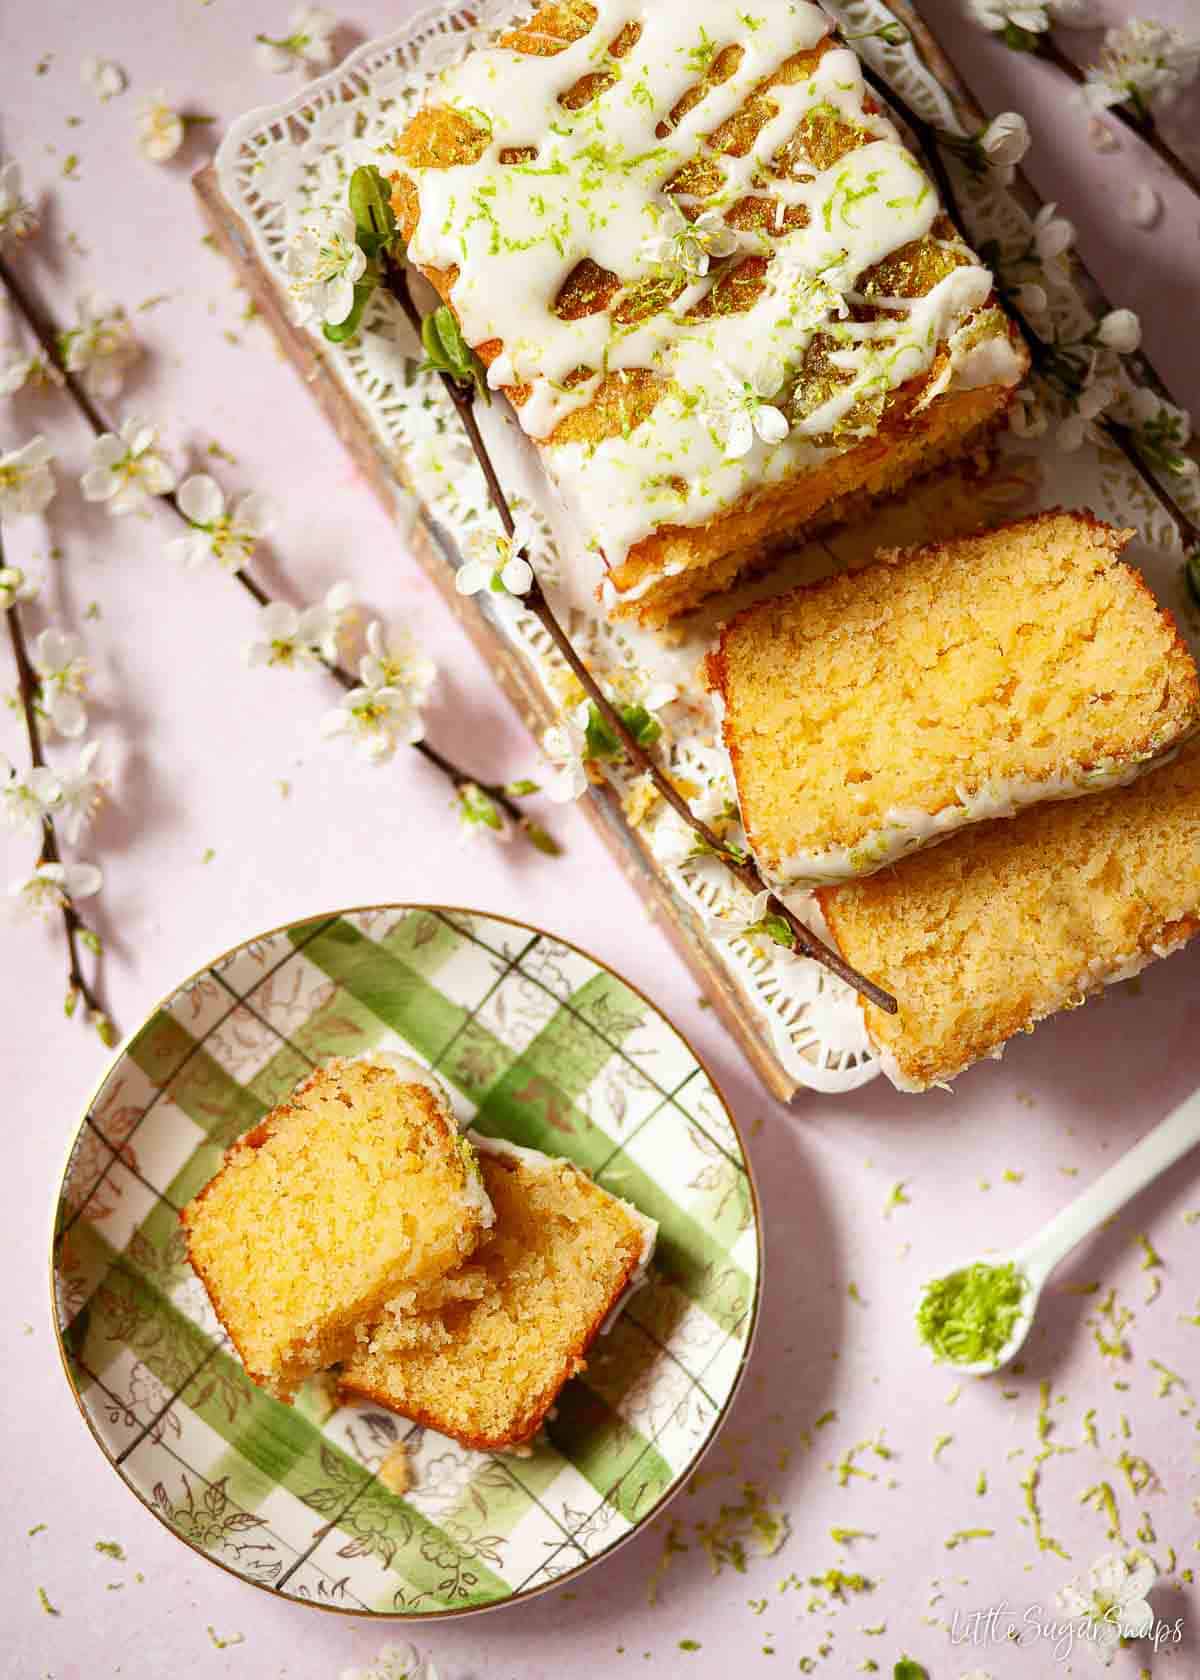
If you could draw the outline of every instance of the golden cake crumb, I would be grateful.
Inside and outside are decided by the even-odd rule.
[[[1200,679],[1171,616],[1160,610],[1139,574],[1118,558],[1129,537],[1085,514],[1057,511],[942,544],[878,554],[874,564],[754,605],[727,624],[707,665],[709,685],[723,702],[723,727],[749,843],[765,875],[779,884],[819,884],[866,874],[971,822],[1011,815],[1019,805],[1078,795],[1134,778],[1200,725]]]
[[[983,824],[860,882],[820,890],[817,896],[836,943],[848,960],[896,994],[901,1008],[894,1018],[868,1004],[862,1005],[871,1038],[883,1055],[885,1069],[903,1089],[921,1090],[951,1077],[1056,1011],[1083,1001],[1088,994],[1183,945],[1200,930],[1200,741],[1193,740],[1171,761],[1130,786],[1064,803],[1040,805],[1013,819]]]
[[[398,1496],[404,1495],[412,1485],[408,1444],[402,1441],[395,1444],[386,1455],[379,1466],[378,1479],[387,1490]]]
[[[303,1379],[353,1350],[357,1326],[378,1317],[391,1297],[405,1289],[434,1282],[469,1256],[492,1217],[471,1145],[460,1135],[443,1091],[426,1083],[407,1082],[394,1068],[374,1062],[334,1060],[319,1069],[227,1152],[221,1170],[181,1213],[191,1260],[252,1379],[282,1399],[290,1399]]]
[[[647,1224],[570,1163],[525,1151],[490,1153],[485,1139],[480,1145],[480,1163],[497,1222],[464,1271],[468,1281],[463,1297],[424,1314],[390,1313],[369,1341],[342,1369],[342,1395],[365,1397],[478,1450],[508,1449],[527,1441],[537,1432],[563,1383],[584,1368],[584,1354],[643,1259]]]

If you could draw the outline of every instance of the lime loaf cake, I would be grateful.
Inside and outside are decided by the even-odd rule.
[[[831,21],[807,0],[763,0],[748,11],[731,0],[649,5],[642,0],[555,0],[443,73],[394,143],[393,201],[410,256],[452,308],[494,386],[507,392],[581,538],[595,551],[600,595],[610,613],[660,625],[728,584],[772,548],[851,515],[860,505],[977,446],[1001,416],[1025,370],[1026,354],[997,303],[990,274],[956,235],[931,182],[865,85],[858,57],[831,34]]]
[[[602,1190],[570,1162],[471,1133],[497,1220],[472,1259],[431,1294],[387,1314],[364,1348],[343,1366],[340,1385],[343,1396],[366,1398],[480,1451],[522,1446],[539,1430],[564,1383],[584,1369],[587,1350],[642,1278],[653,1252],[657,1226],[627,1203]]]
[[[820,889],[817,896],[832,936],[849,961],[871,972],[901,1000],[896,1017],[863,1004],[867,1026],[888,1077],[903,1090],[919,1091],[949,1080],[981,1057],[997,1054],[1013,1035],[1179,948],[1200,930],[1200,741],[1193,740],[1171,761],[1131,785],[1066,803],[1040,805],[1011,820],[984,824],[863,881]]]
[[[1171,616],[1160,610],[1140,574],[1119,559],[1132,532],[1119,532],[1086,514],[1057,511],[936,546],[879,553],[874,564],[753,606],[727,623],[706,667],[732,765],[747,839],[765,877],[778,886],[817,885],[865,875],[970,823],[1011,816],[1024,804],[1076,796],[1132,781],[1200,727],[1200,679]]]
[[[378,1052],[354,1061],[335,1059],[311,1074],[277,1107],[227,1151],[221,1170],[181,1213],[191,1261],[252,1380],[287,1401],[307,1376],[352,1353],[364,1325],[380,1317],[393,1296],[434,1284],[469,1257],[494,1218],[473,1148],[460,1132],[443,1087],[416,1062]]]

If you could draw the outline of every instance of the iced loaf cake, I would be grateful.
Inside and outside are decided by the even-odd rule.
[[[661,624],[723,587],[775,545],[848,516],[859,505],[976,446],[1000,417],[1025,369],[1026,355],[994,299],[991,276],[956,235],[929,180],[865,85],[857,55],[832,37],[828,18],[807,0],[761,0],[749,9],[727,0],[645,4],[637,0],[556,0],[443,74],[395,142],[394,202],[410,256],[448,301],[496,387],[506,390],[583,538],[596,552],[601,595],[612,613]]]

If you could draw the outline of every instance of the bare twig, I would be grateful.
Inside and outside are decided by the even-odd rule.
[[[46,355],[63,374],[64,385],[96,436],[113,430],[79,379],[66,369],[56,325],[8,264],[0,257],[0,278],[20,313]],[[540,850],[558,850],[538,825],[534,825],[501,785],[487,782],[469,773],[423,739],[411,744],[416,752],[448,779],[456,791],[476,787],[492,801],[519,831],[535,836]],[[269,593],[242,567],[229,574],[261,607],[270,601]],[[346,692],[359,686],[359,678],[336,662],[322,662],[335,682]],[[172,491],[158,497],[190,528],[191,524]]]
[[[536,579],[521,601],[533,613],[609,728],[620,741],[631,762],[650,777],[662,798],[699,837],[706,852],[718,858],[738,881],[756,895],[766,886],[748,855],[733,850],[707,824],[695,816],[673,782],[638,741],[584,663],[560,625]],[[766,917],[785,923],[793,949],[817,962],[884,1011],[896,1014],[899,1005],[893,996],[850,966],[841,955],[818,938],[773,892],[767,899]],[[442,372],[441,379],[463,425],[485,479],[490,500],[508,538],[512,537],[516,528],[511,509],[476,420],[474,388]],[[405,269],[385,253],[382,268],[385,285],[420,338],[422,319],[411,294]]]
[[[75,998],[83,1001],[89,1023],[95,1027],[104,1043],[112,1045],[117,1035],[97,989],[83,971],[79,948],[81,937],[96,938],[80,916],[72,900],[65,898],[61,908],[67,948],[68,1006],[73,1011]],[[26,730],[31,765],[36,769],[46,766],[37,711],[38,679],[30,661],[18,604],[14,603],[4,614],[16,667],[21,708]],[[43,816],[42,841],[37,863],[62,863],[53,818],[47,813]],[[0,566],[4,565],[3,548],[0,542]]]

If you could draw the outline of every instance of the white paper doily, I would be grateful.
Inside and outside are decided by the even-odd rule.
[[[418,14],[400,31],[355,50],[338,68],[276,105],[250,112],[231,126],[215,159],[220,191],[248,228],[258,260],[283,289],[283,256],[295,221],[311,204],[343,199],[346,176],[358,164],[375,160],[419,105],[428,79],[507,19],[529,9],[509,0],[482,0],[469,10],[443,3]],[[342,347],[320,344],[326,362],[371,428],[385,458],[397,463],[448,566],[454,566],[473,529],[490,520],[483,479],[436,377],[418,371],[419,349],[396,304],[377,291],[355,342]],[[571,534],[564,530],[525,440],[497,402],[485,417],[485,432],[507,488],[532,507],[544,536],[538,574],[561,581],[558,610],[569,615],[573,640],[587,659],[632,690],[666,680],[683,688],[684,700],[662,713],[672,772],[731,785],[706,707],[688,701],[687,673],[704,649],[695,638],[681,652],[647,633],[610,625],[571,572]],[[779,1061],[799,1084],[828,1093],[853,1090],[878,1074],[853,994],[821,968],[761,942],[724,938],[711,944],[768,1030]],[[1122,456],[1089,443],[1068,455],[1045,437],[1036,442],[1007,440],[1008,451],[1038,460],[1040,485],[1026,506],[1082,505],[1118,525],[1132,525],[1140,536],[1130,556],[1189,628],[1176,527]],[[960,129],[952,103],[908,40],[895,45],[862,36],[892,18],[881,0],[837,0],[831,9],[875,66],[917,111],[944,130]],[[994,238],[1007,250],[1029,244],[1030,217],[992,179],[956,178],[977,243]],[[732,902],[733,890],[720,867],[700,859],[680,866],[656,864],[681,899],[701,918]],[[521,649],[551,696],[561,695],[561,674],[537,623],[507,602],[488,602],[500,630]],[[1056,326],[1070,337],[1091,320],[1080,296],[1063,280],[1050,296]],[[653,851],[659,813],[654,811],[638,830]],[[627,798],[631,779],[616,772],[610,779]]]

